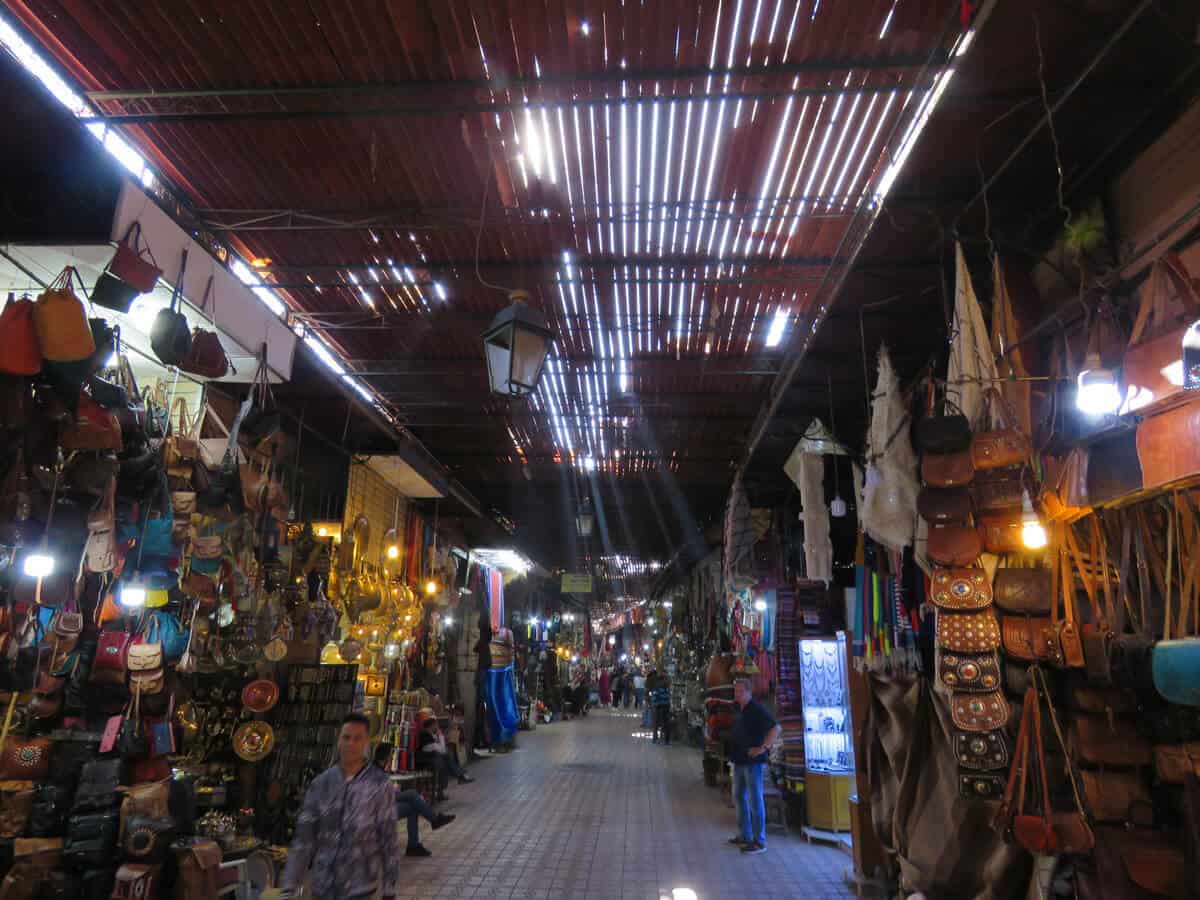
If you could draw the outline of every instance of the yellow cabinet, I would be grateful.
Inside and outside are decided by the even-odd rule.
[[[805,789],[808,823],[811,827],[828,831],[850,831],[850,820],[849,797],[852,792],[853,773],[836,774],[808,771],[805,780]]]

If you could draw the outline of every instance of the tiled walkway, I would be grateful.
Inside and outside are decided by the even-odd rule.
[[[475,785],[453,786],[446,811],[459,815],[457,821],[433,834],[422,822],[422,839],[435,856],[427,859],[404,859],[401,897],[432,898],[654,900],[676,888],[692,888],[700,900],[770,900],[786,898],[833,898],[850,896],[840,879],[852,861],[839,850],[808,844],[795,835],[769,835],[768,853],[747,857],[725,843],[734,830],[734,815],[717,790],[703,786],[699,750],[684,746],[661,747],[633,734],[642,731],[638,715],[594,710],[586,719],[558,722],[518,736],[518,751],[474,764]]]

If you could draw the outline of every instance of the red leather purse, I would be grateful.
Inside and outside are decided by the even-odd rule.
[[[214,331],[198,328],[193,329],[191,350],[179,364],[180,370],[208,379],[217,379],[225,376],[232,368],[227,355],[215,329],[215,298],[211,298],[213,280],[210,276],[201,305],[201,312],[207,311],[213,324]]]

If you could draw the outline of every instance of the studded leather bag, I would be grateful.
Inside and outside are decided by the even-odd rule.
[[[998,689],[1000,685],[999,661],[995,652],[981,653],[955,653],[939,650],[937,656],[937,673],[940,684],[952,692],[989,693]]]
[[[990,609],[978,612],[966,613],[955,613],[939,611],[937,615],[937,644],[940,649],[964,653],[982,653],[999,649],[1001,638],[1000,629]]]
[[[988,732],[1003,728],[1007,722],[1010,714],[1009,705],[1001,692],[997,690],[987,694],[956,694],[951,697],[951,714],[954,725],[961,730],[971,732]]]
[[[986,732],[955,732],[954,736],[955,752],[958,763],[962,769],[977,770],[1006,769],[1009,764],[1009,753],[1007,739],[1003,730]]]
[[[985,609],[991,605],[993,598],[992,584],[985,570],[981,568],[936,568],[931,579],[931,591],[933,603],[940,609],[963,611],[971,611]]]

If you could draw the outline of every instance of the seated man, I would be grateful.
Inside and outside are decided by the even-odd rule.
[[[443,802],[446,798],[445,789],[451,774],[456,776],[461,785],[474,781],[459,764],[457,758],[449,754],[444,737],[439,728],[436,718],[430,717],[424,721],[419,735],[416,763],[419,768],[428,769],[435,773],[436,799]]]
[[[419,817],[424,817],[435,831],[451,822],[457,817],[449,814],[436,814],[417,790],[396,791],[397,819],[407,819],[408,839],[405,855],[409,857],[428,857],[433,854],[421,844],[419,837]],[[386,769],[393,745],[383,742],[376,749],[374,756],[375,765]]]

